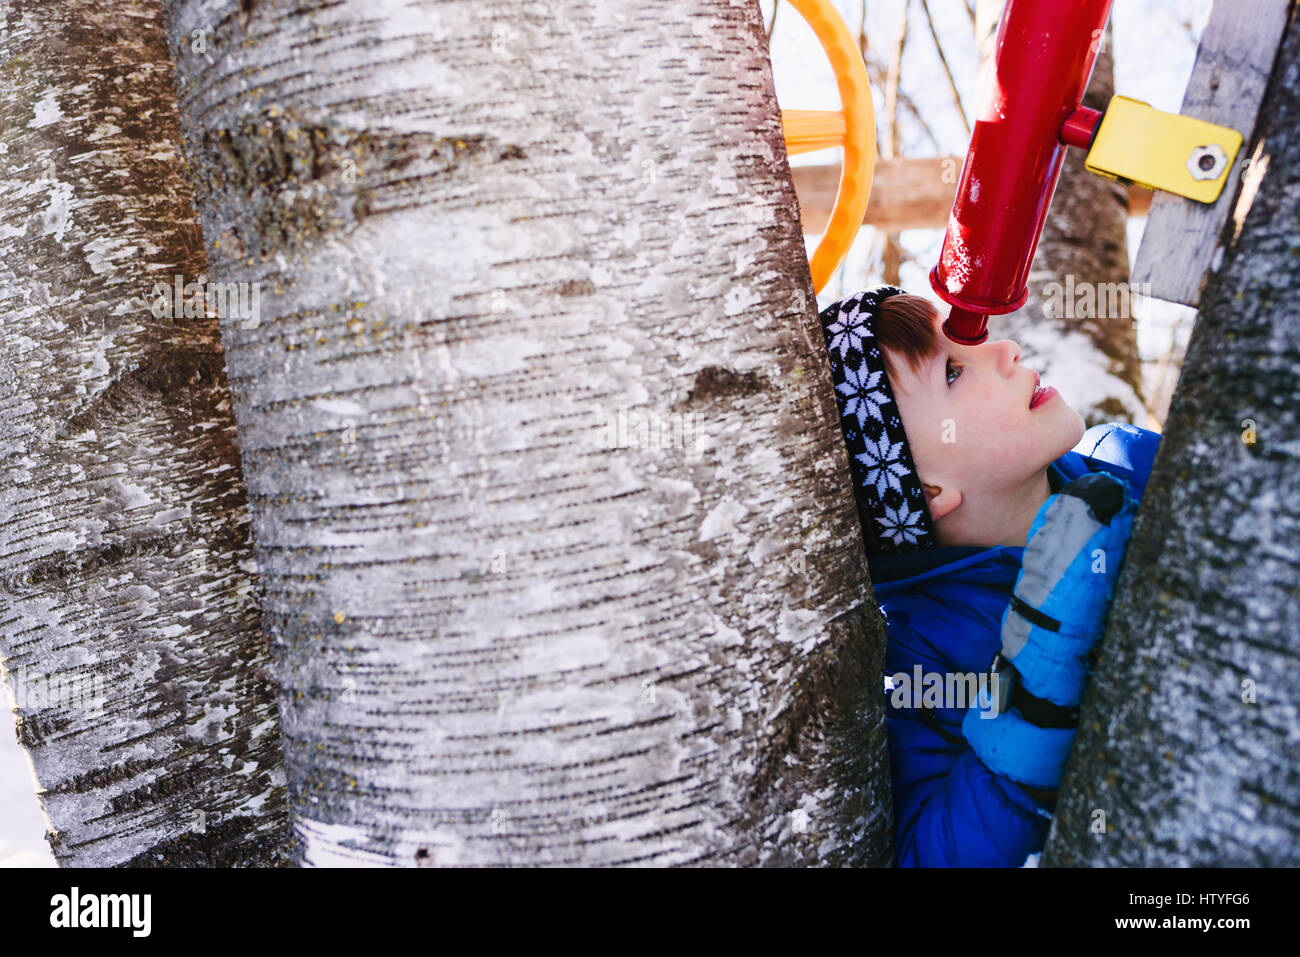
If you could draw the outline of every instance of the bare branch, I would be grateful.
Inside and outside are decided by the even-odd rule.
[[[897,118],[898,95],[901,70],[901,62],[906,45],[910,4],[908,0],[903,0],[903,13],[886,80],[884,112],[884,135],[881,139],[880,152],[883,159],[890,160],[896,158],[899,148],[899,136]],[[898,233],[886,234],[883,256],[883,277],[885,282],[896,285],[900,280],[901,256],[902,251]]]
[[[885,134],[882,138],[881,147],[882,156],[887,159],[893,159],[898,151],[897,108],[902,58],[907,40],[909,5],[908,0],[903,0],[903,11],[901,23],[895,42],[892,56],[886,79],[884,109],[884,126]]]
[[[942,154],[946,151],[912,99],[901,87],[898,93],[898,103],[918,125],[933,145],[937,153]]]
[[[874,88],[883,89],[885,85],[885,69],[870,48],[866,31],[866,4],[863,0],[861,7],[859,45],[868,73],[869,80]],[[916,123],[939,155],[947,152],[911,97],[900,87],[897,92],[898,103]]]
[[[968,138],[971,136],[972,130],[952,71],[945,55],[927,0],[921,0],[921,4],[939,58],[949,82],[955,105],[960,116]]]

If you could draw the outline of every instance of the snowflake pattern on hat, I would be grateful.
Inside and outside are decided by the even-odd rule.
[[[854,484],[854,493],[869,554],[905,553],[937,547],[933,524],[873,329],[877,309],[882,301],[904,291],[887,285],[838,300],[819,313],[826,340],[841,423]]]

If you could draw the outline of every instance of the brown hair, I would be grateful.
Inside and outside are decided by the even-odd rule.
[[[906,294],[889,296],[879,305],[873,327],[878,342],[882,347],[882,355],[891,386],[897,382],[896,369],[891,360],[891,355],[902,357],[908,364],[914,375],[918,375],[922,365],[939,353],[941,346],[933,325],[937,310],[933,303],[923,297]]]

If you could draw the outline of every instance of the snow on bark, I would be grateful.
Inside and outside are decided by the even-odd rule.
[[[269,661],[253,593],[252,552],[233,419],[215,319],[156,319],[146,300],[155,281],[170,284],[176,272],[192,280],[203,270],[203,249],[183,173],[172,77],[159,5],[143,0],[99,4],[84,0],[0,1],[0,390],[0,659],[21,742],[32,760],[56,861],[64,865],[271,864],[282,860],[287,821],[273,686],[256,670]]]
[[[184,136],[213,270],[221,280],[261,284],[260,322],[222,321],[278,682],[299,863],[489,864],[888,863],[891,826],[882,701],[883,619],[872,600],[783,144],[758,6],[747,2],[423,3],[405,0],[238,4],[232,0],[168,0]]]
[[[1300,30],[1293,17],[1272,74],[1251,156],[1259,190],[1237,208],[1245,220],[1224,230],[1226,249],[1219,271],[1210,276],[1104,635],[1099,664],[1084,703],[1083,719],[1043,859],[1044,866],[1294,866],[1300,863],[1300,441],[1300,388],[1300,286],[1296,230],[1300,199]]]

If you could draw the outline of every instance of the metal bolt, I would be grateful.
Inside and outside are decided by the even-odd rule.
[[[1205,146],[1200,146],[1194,149],[1188,159],[1186,165],[1189,172],[1194,179],[1200,181],[1217,179],[1222,173],[1227,164],[1228,158],[1222,147],[1217,144],[1212,144]]]

